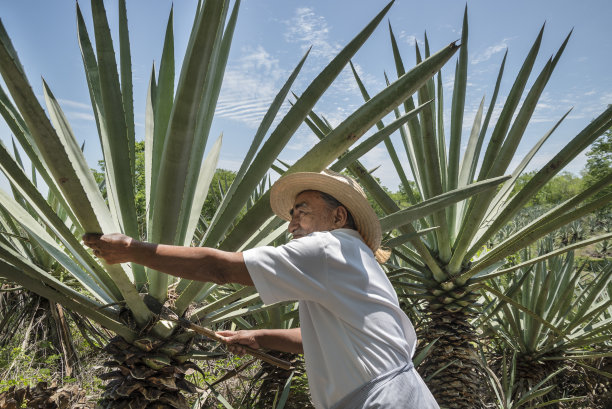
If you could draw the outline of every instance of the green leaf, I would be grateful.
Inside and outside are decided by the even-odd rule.
[[[477,162],[479,158],[476,155],[477,146],[483,142],[480,138],[485,136],[480,132],[484,103],[484,96],[483,98],[475,117],[467,147],[461,162],[458,179],[457,180],[457,186],[461,187],[466,185],[472,181],[470,173],[475,161]],[[457,206],[455,213],[453,215],[449,215],[449,219],[452,229],[450,233],[452,243],[456,238],[456,234],[460,227],[464,217],[466,208],[466,202],[460,202]]]
[[[480,158],[480,154],[485,135],[488,129],[488,125],[495,108],[495,106],[500,87],[508,51],[506,49],[498,74],[494,90],[493,95],[489,104],[486,115],[481,128],[477,144],[476,145],[474,156],[475,160],[472,162],[471,167],[469,174],[468,181],[473,181],[475,176],[476,169],[478,165],[478,158]]]
[[[388,87],[372,98],[359,108],[295,163],[286,173],[309,171],[320,171],[330,164],[337,156],[348,148],[372,126],[415,91],[451,57],[457,49],[456,45],[452,43],[414,68]],[[252,209],[238,224],[220,246],[224,249],[230,250],[239,246],[244,237],[251,233],[253,228],[258,225],[272,215],[269,200],[269,191],[259,199]]]
[[[425,234],[429,232],[438,228],[437,226],[435,227],[429,228],[418,231],[414,233],[403,234],[399,236],[393,238],[385,242],[383,242],[382,246],[388,248],[393,248],[402,245],[411,240],[417,237]]]
[[[245,204],[243,194],[241,198],[234,197],[235,192],[247,171],[264,137],[276,116],[290,89],[302,67],[308,55],[309,51],[302,58],[273,101],[261,122],[256,132],[250,147],[234,180],[210,223],[210,227],[206,233],[203,242],[204,245],[210,246],[214,245],[220,235],[223,235],[227,229],[227,225],[231,222],[230,217],[235,217],[236,209],[240,210]],[[228,214],[224,213],[228,207]],[[277,133],[279,137],[283,134]]]
[[[390,137],[385,137],[384,142],[390,158],[407,193],[411,204],[417,203],[410,186],[410,184],[405,173],[392,143]],[[358,86],[365,101],[369,101],[370,96],[353,65],[350,61],[350,66]],[[382,120],[376,124],[376,125],[380,132],[385,126]],[[399,129],[403,131],[403,126]]]
[[[93,320],[119,335],[129,342],[136,338],[137,334],[122,323],[116,314],[112,319],[112,315],[102,313],[103,310],[95,307],[90,307],[83,303],[83,297],[76,292],[68,296],[48,285],[43,284],[40,280],[45,274],[39,272],[35,278],[24,274],[23,269],[16,268],[0,258],[0,268],[6,278],[19,284],[43,297],[58,303]]]
[[[222,144],[223,135],[221,134],[202,163],[199,175],[195,189],[194,201],[192,205],[191,212],[189,216],[183,245],[188,246],[191,244],[193,235],[202,212],[202,208],[206,199],[207,194],[216,169]]]
[[[289,376],[285,382],[281,395],[276,406],[275,405],[275,409],[283,409],[286,403],[290,393],[291,388],[291,384],[295,371],[291,371],[290,375]]]
[[[482,285],[479,287],[494,295],[506,303],[523,312],[535,320],[539,322],[557,334],[561,332],[559,329],[539,316],[534,312],[517,302],[513,299],[490,287],[486,285]]]
[[[96,47],[100,88],[100,101],[104,108],[100,115],[100,126],[105,129],[108,139],[110,157],[105,155],[104,157],[107,173],[111,182],[107,184],[107,189],[111,191],[122,228],[125,233],[133,237],[138,237],[138,232],[134,199],[134,186],[132,178],[130,151],[134,151],[130,146],[129,135],[123,103],[123,97],[120,86],[114,49],[103,2],[92,0],[91,4],[96,42]]]
[[[494,177],[502,173],[493,174],[489,172],[496,160],[516,109],[519,103],[539,50],[543,34],[544,26],[543,26],[521,68],[508,96],[490,139],[481,165],[478,180],[482,180],[490,174]],[[455,274],[459,272],[464,261],[469,258],[464,255],[481,221],[489,201],[481,199],[487,199],[490,195],[486,195],[471,202],[467,209],[463,224],[457,237],[453,254],[448,267],[450,273]]]
[[[196,130],[196,134],[201,135],[207,140],[214,114],[224,74],[239,10],[240,1],[236,1],[231,15],[224,33],[219,33],[215,41],[213,54],[211,59],[210,66],[204,88]],[[204,144],[202,143],[194,146],[196,147],[191,151],[190,161],[196,165],[191,167],[185,182],[186,187],[180,215],[179,219],[182,223],[177,232],[177,237],[175,241],[180,243],[183,239],[184,231],[184,224],[187,219],[184,215],[189,213],[195,193],[195,180],[198,176],[199,166],[204,150]],[[221,19],[225,20],[226,9]]]
[[[130,158],[131,174],[135,175],[135,139],[134,118],[133,95],[131,57],[127,14],[126,5],[126,0],[119,0],[119,31],[120,53],[121,89],[123,107],[125,114],[125,118],[129,151]]]
[[[538,257],[533,258],[508,268],[496,271],[496,272],[474,278],[472,282],[483,282],[495,277],[500,276],[548,259],[588,245],[612,238],[612,233],[593,237],[586,240],[580,241],[558,249]]]
[[[462,275],[462,279],[471,275],[483,268],[523,248],[549,233],[570,222],[590,213],[612,200],[612,192],[583,206],[569,212],[565,211],[564,204],[550,212],[542,218],[531,223],[531,226],[522,229],[507,239],[490,252],[484,256],[468,271]]]
[[[176,244],[182,221],[188,217],[183,205],[187,202],[191,208],[191,198],[187,192],[193,192],[193,186],[187,185],[190,174],[200,169],[201,158],[195,158],[191,154],[198,146],[206,144],[207,133],[199,133],[203,114],[202,110],[214,109],[214,105],[201,107],[200,103],[205,95],[212,76],[215,47],[222,35],[226,5],[226,1],[206,2],[196,21],[184,60],[166,135],[154,194],[151,201],[152,217],[148,240],[158,243],[169,244]],[[168,275],[154,272],[150,277],[150,294],[161,302],[166,298],[168,281]]]
[[[147,197],[151,198],[155,197],[155,193],[163,149],[169,121],[174,101],[175,77],[174,43],[173,28],[173,6],[171,7],[167,24],[159,70],[159,76],[158,81],[152,102],[154,115],[154,131],[151,139],[149,143],[145,143],[145,148],[151,150],[151,158],[150,173],[147,177],[151,179],[150,187],[147,191]],[[150,232],[152,214],[150,210],[150,198],[147,204],[148,218],[148,232]],[[154,75],[151,79],[151,83],[155,82]]]
[[[218,299],[217,301],[211,302],[204,306],[200,308],[195,309],[192,313],[191,318],[193,320],[197,319],[198,320],[206,316],[207,314],[216,312],[222,307],[230,304],[244,297],[252,296],[256,291],[255,287],[249,286],[244,287]]]
[[[487,211],[487,215],[484,219],[484,227],[480,228],[476,235],[476,240],[480,239],[482,234],[486,235],[490,237],[490,233],[488,226],[492,223],[502,207],[506,204],[518,178],[533,158],[543,144],[572,110],[570,109],[534,146],[525,156],[520,163],[512,173],[512,178],[506,182],[498,192],[492,201]]]
[[[485,181],[475,183],[471,185],[445,193],[433,198],[427,200],[391,215],[384,217],[380,220],[381,226],[383,232],[389,231],[399,226],[409,223],[422,217],[444,208],[450,204],[463,200],[480,192],[495,188],[499,184],[509,178],[503,176]]]
[[[522,396],[516,404],[517,407],[534,399],[538,397],[542,396],[546,394],[556,387],[554,385],[542,388],[542,386],[548,383],[554,377],[566,369],[566,367],[562,367],[547,376],[541,381],[537,384],[528,392]]]
[[[145,112],[144,160],[145,164],[145,199],[147,227],[149,224],[151,192],[153,188],[153,179],[152,175],[153,171],[153,148],[155,141],[154,137],[155,131],[155,117],[156,103],[157,85],[155,81],[155,66],[153,65],[147,93]]]
[[[81,269],[71,258],[66,255],[54,240],[37,221],[29,214],[3,190],[0,189],[1,206],[19,223],[38,244],[56,260],[80,282],[86,290],[90,292],[98,299],[106,303],[110,303],[114,301],[105,290],[101,287],[97,277],[94,272],[90,269],[86,272]]]
[[[97,282],[105,288],[107,293],[116,301],[121,300],[122,297],[114,283],[103,269],[101,269],[91,256],[82,246],[73,234],[48,204],[36,188],[27,178],[20,167],[12,159],[6,150],[3,144],[0,143],[0,167],[11,183],[27,201],[36,213],[36,217],[43,220],[50,230],[51,228],[57,236],[63,243],[73,254],[80,264],[90,269],[90,274],[95,275]],[[17,207],[16,211],[21,211]],[[6,210],[10,214],[10,210]]]
[[[46,165],[41,160],[41,153],[33,142],[32,138],[23,119],[6,94],[3,88],[0,85],[0,113],[11,130],[14,136],[19,142],[22,148],[29,158],[33,166],[42,177],[50,192],[52,192],[61,206],[77,229],[81,229],[79,222],[64,198],[61,193],[57,184],[50,174],[50,172]]]
[[[184,60],[165,138],[155,193],[151,201],[152,213],[152,220],[149,240],[158,243],[175,244],[176,234],[180,222],[179,217],[186,190],[190,188],[186,183],[188,175],[196,165],[193,161],[184,158],[191,158],[191,152],[197,145],[205,144],[207,135],[197,133],[198,122],[201,118],[200,103],[204,95],[208,72],[213,69],[211,65],[216,41],[222,35],[223,19],[226,7],[225,1],[205,2],[196,24]],[[159,300],[165,298],[167,280],[151,282],[151,293]],[[207,106],[202,109],[215,109]],[[201,161],[197,161],[198,169]]]
[[[409,134],[407,135],[402,129],[402,137],[406,150],[415,180],[420,188],[421,197],[428,197],[427,185],[426,183],[427,177],[421,173],[428,171],[424,164],[423,151],[421,140],[421,134],[419,120],[415,118],[408,122]],[[395,37],[392,30],[390,22],[389,23],[389,31],[393,54],[398,78],[404,75],[405,71],[404,66]],[[412,111],[415,107],[412,97],[408,97],[404,103],[404,108],[406,112]],[[400,116],[398,109],[396,112],[396,118]]]
[[[451,109],[451,116],[450,139],[448,165],[448,184],[447,189],[451,190],[458,187],[459,163],[459,156],[461,148],[461,139],[467,82],[468,49],[467,45],[468,41],[467,3],[466,5],[463,20],[463,24],[461,40],[461,47],[456,72]],[[454,210],[451,210],[451,215],[450,220],[454,221]]]
[[[392,1],[352,40],[338,54],[311,83],[279,123],[255,158],[249,170],[238,184],[232,199],[240,206],[227,207],[223,215],[223,220],[233,220],[237,215],[255,187],[262,179],[272,164],[321,96],[339,74],[352,57],[369,37],[392,5]],[[216,223],[214,233],[207,234],[206,246],[214,246],[220,239],[227,229],[217,227]],[[247,233],[242,237],[251,235]]]
[[[102,232],[88,197],[82,186],[67,154],[50,122],[46,116],[23,72],[16,56],[11,55],[12,46],[0,21],[0,71],[15,103],[19,109],[36,145],[37,145],[44,160],[68,201],[70,206],[76,215],[80,223],[86,231],[95,232]]]
[[[30,131],[35,142],[54,177],[84,230],[90,232],[101,232],[101,227],[89,196],[92,192],[85,189],[81,182],[65,149],[39,103],[24,75],[16,55],[11,55],[12,46],[0,21],[0,71],[6,84]],[[139,296],[136,290],[120,266],[107,267],[107,270],[133,312],[138,323],[144,325],[151,315]]]
[[[494,223],[488,230],[495,229],[504,224],[519,210],[525,205],[530,198],[534,195],[556,174],[612,125],[612,105],[588,125],[566,145],[561,149],[559,153],[537,172],[523,188],[507,202],[497,217]],[[471,257],[480,247],[484,239],[484,234],[481,239],[471,245],[466,257]]]
[[[390,135],[401,127],[409,120],[420,113],[423,109],[429,105],[432,101],[428,101],[421,105],[419,107],[397,119],[388,125],[372,135],[356,147],[339,159],[330,169],[339,172],[369,151]],[[408,189],[410,189],[407,183]]]

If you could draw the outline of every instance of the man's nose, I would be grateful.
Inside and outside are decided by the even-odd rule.
[[[292,217],[292,218],[289,224],[288,229],[289,233],[293,233],[299,226],[298,222],[295,217]]]

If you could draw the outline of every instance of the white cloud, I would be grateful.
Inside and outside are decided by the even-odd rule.
[[[90,121],[95,121],[95,116],[91,113],[87,113],[72,111],[70,111],[66,113],[67,117],[71,119],[81,120]]]
[[[604,93],[600,98],[600,102],[603,104],[611,104],[612,102],[612,93]]]
[[[511,38],[504,38],[500,42],[485,49],[482,53],[476,54],[476,56],[472,59],[471,64],[478,64],[487,61],[491,58],[496,54],[506,50],[508,47],[508,43]]]
[[[57,100],[68,119],[75,120],[80,120],[90,122],[94,122],[95,118],[92,110],[91,105],[71,100],[65,99],[57,99]],[[69,107],[69,110],[65,109]]]
[[[243,49],[241,58],[226,70],[222,89],[216,109],[215,116],[231,119],[242,122],[251,128],[256,129],[282,85],[277,84],[281,78],[284,82],[286,75],[284,70],[280,68],[278,60],[273,58],[261,45],[254,49],[250,48]],[[286,104],[280,111],[287,110]]]
[[[311,55],[330,59],[342,48],[336,43],[329,42],[329,27],[326,20],[323,16],[318,15],[310,8],[306,7],[296,8],[295,16],[287,22],[288,31],[285,34],[286,41],[290,43],[301,43],[301,46],[304,51],[312,46]]]
[[[64,99],[58,99],[58,103],[59,102],[61,106],[68,106],[77,109],[81,109],[89,111],[92,111],[91,105],[75,101]]]
[[[401,31],[399,35],[399,38],[404,42],[413,47],[418,43],[419,47],[424,47],[424,41],[420,39],[415,35],[411,34],[407,34],[405,31]]]
[[[540,102],[536,104],[536,109],[551,109],[556,108],[550,104],[542,102]]]

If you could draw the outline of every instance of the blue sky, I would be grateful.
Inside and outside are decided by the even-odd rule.
[[[546,26],[540,55],[533,70],[537,73],[573,27],[572,38],[548,85],[517,153],[518,159],[572,106],[572,113],[541,149],[529,169],[537,169],[612,102],[611,52],[612,48],[612,2],[605,0],[568,1],[564,0],[477,1],[467,1],[470,32],[468,47],[470,59],[463,137],[465,145],[476,110],[483,95],[487,106],[504,52],[508,49],[508,59],[498,102],[499,110],[518,70],[544,21]],[[243,0],[228,66],[209,143],[223,131],[224,141],[219,166],[231,169],[238,168],[258,124],[269,104],[307,48],[314,47],[293,89],[298,95],[330,60],[388,2],[345,0],[319,1]],[[75,3],[71,1],[5,0],[0,7],[0,15],[37,94],[42,95],[40,78],[44,77],[64,108],[79,142],[86,141],[86,155],[92,167],[101,156],[76,35]],[[392,25],[407,67],[414,66],[415,40],[421,44],[426,30],[433,52],[459,38],[465,2],[452,0],[413,1],[396,0],[387,17],[353,60],[372,96],[384,87],[384,71],[393,76],[394,70],[387,23]],[[160,58],[165,26],[172,3],[164,0],[128,0],[128,13],[132,51],[137,139],[142,137],[144,130],[144,99],[152,64]],[[350,72],[344,71],[314,109],[336,125],[361,104],[362,100]],[[175,53],[177,61],[182,60],[197,1],[180,0],[174,3]],[[382,145],[364,157],[363,162],[369,169],[381,165],[375,173],[390,189],[397,189],[398,180]],[[279,157],[290,163],[307,151],[317,140],[306,127],[302,127]],[[447,111],[452,97],[453,60],[442,70]],[[112,31],[116,34],[117,1],[106,1]],[[585,157],[581,155],[565,169],[578,174],[584,165]],[[0,119],[0,138],[7,144],[10,140],[10,132]],[[91,29],[89,1],[79,3]],[[397,150],[403,150],[399,137],[393,137]]]

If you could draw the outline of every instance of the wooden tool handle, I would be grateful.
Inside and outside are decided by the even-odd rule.
[[[285,360],[280,359],[263,352],[244,345],[241,345],[247,352],[254,357],[273,365],[285,370],[289,370],[293,369],[291,363]]]
[[[261,360],[285,370],[290,370],[292,367],[290,362],[275,357],[256,349],[249,347],[245,345],[241,345],[249,354]],[[213,331],[207,328],[199,326],[188,320],[180,317],[179,321],[182,325],[191,329],[198,333],[199,333],[224,344],[227,345],[230,344],[227,342]]]

